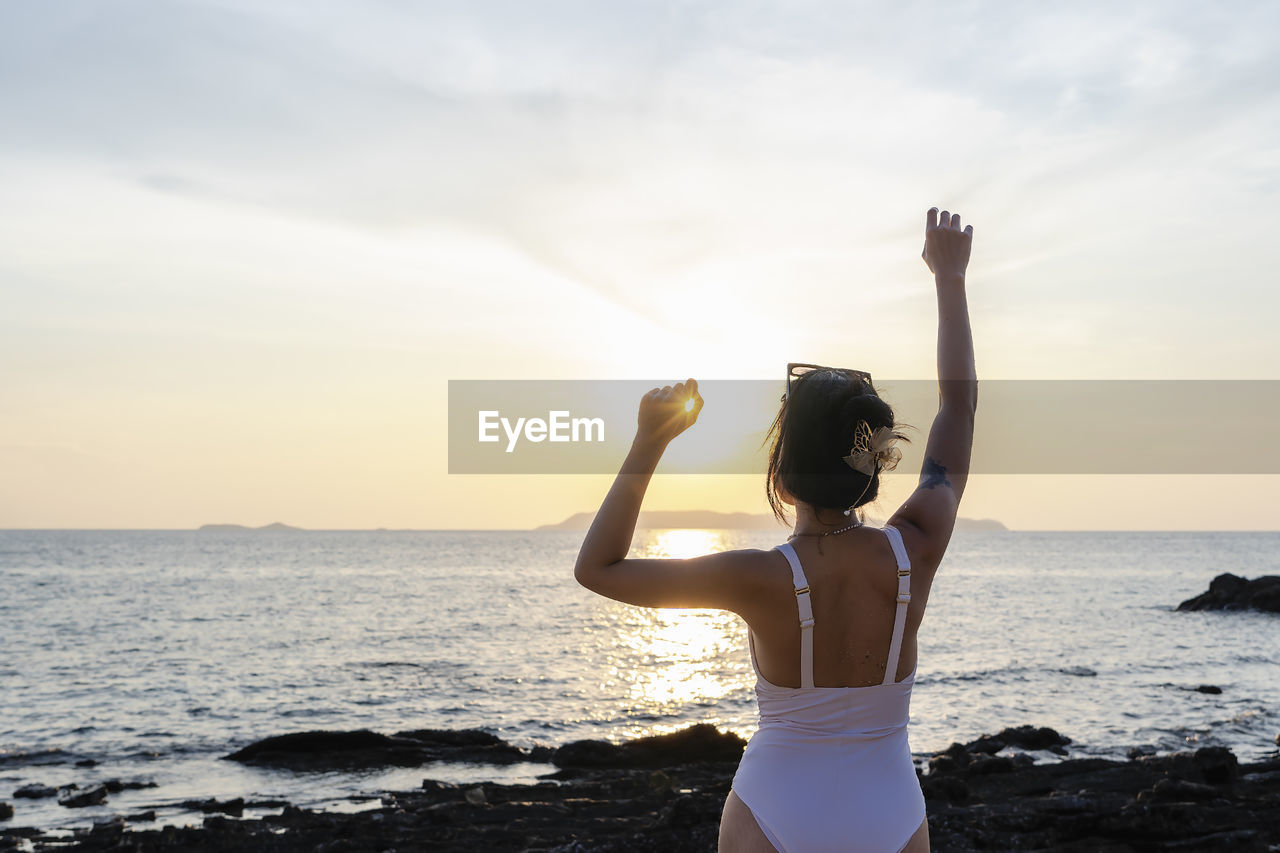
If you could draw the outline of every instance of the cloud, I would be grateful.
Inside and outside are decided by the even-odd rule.
[[[145,190],[364,230],[408,234],[422,227],[464,228],[507,243],[546,271],[659,324],[670,305],[691,290],[712,307],[717,290],[744,305],[769,305],[789,264],[809,291],[833,299],[844,283],[917,281],[920,214],[929,203],[964,205],[982,236],[975,266],[1020,289],[1022,314],[1047,298],[1010,274],[1065,278],[1081,300],[1148,299],[1173,287],[1188,304],[1204,297],[1173,275],[1194,251],[1219,257],[1233,282],[1246,278],[1255,259],[1233,254],[1234,236],[1275,192],[1277,41],[1275,4],[1077,4],[1056,7],[998,4],[691,3],[658,7],[648,3],[167,3],[122,2],[13,5],[0,12],[1,149],[55,184],[61,163],[87,165]],[[1207,214],[1222,227],[1193,247],[1187,240]],[[762,324],[772,316],[747,307],[743,322]]]

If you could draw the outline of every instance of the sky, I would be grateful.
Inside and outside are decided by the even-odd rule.
[[[1275,213],[1280,157],[1280,7],[1268,2],[1185,3],[513,2],[66,2],[0,5],[0,528],[186,528],[212,521],[331,528],[524,528],[597,507],[609,477],[448,475],[445,427],[449,379],[779,378],[789,360],[858,366],[884,378],[933,377],[936,324],[932,281],[919,257],[926,209],[956,210],[976,229],[968,288],[979,376],[988,379],[1280,379]],[[1275,529],[1280,476],[984,476],[972,478],[961,512],[1023,529]],[[645,508],[765,511],[760,477],[657,477]],[[910,493],[909,476],[888,483],[884,511]]]

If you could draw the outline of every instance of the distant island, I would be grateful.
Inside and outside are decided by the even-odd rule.
[[[738,512],[728,513],[706,510],[685,510],[681,511],[643,511],[639,514],[637,529],[668,529],[673,528],[775,530],[784,528],[771,514]],[[558,523],[540,525],[534,530],[587,530],[596,514],[592,512],[579,512]],[[996,519],[971,519],[962,517],[957,519],[956,531],[1008,531],[1007,527]],[[868,518],[869,522],[877,526],[882,525],[884,519]]]
[[[279,522],[276,522],[259,527],[252,527],[236,524],[205,524],[199,527],[197,531],[208,532],[246,532],[269,531],[303,531],[304,529]]]

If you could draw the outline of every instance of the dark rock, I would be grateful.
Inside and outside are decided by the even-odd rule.
[[[1009,757],[978,753],[967,768],[970,773],[977,774],[1011,772],[1015,769],[1014,761]]]
[[[1065,754],[1065,746],[1071,744],[1071,739],[1048,727],[1037,727],[1029,725],[1007,728],[1000,731],[995,737],[1005,745],[1031,750],[1047,750],[1060,754]],[[972,743],[978,743],[982,738]]]
[[[156,818],[155,810],[147,810],[129,815],[124,818],[129,822],[135,823],[148,822],[154,822]]]
[[[921,788],[927,800],[944,800],[954,803],[963,803],[969,799],[969,789],[967,784],[961,779],[954,776],[936,776],[932,774],[921,779]]]
[[[668,766],[701,762],[727,762],[740,760],[746,742],[735,734],[723,732],[708,724],[698,724],[673,733],[641,738],[620,744],[597,740],[575,741],[556,750],[553,760],[558,767],[641,767]]]
[[[72,808],[85,807],[105,803],[107,799],[108,790],[105,786],[99,784],[86,789],[80,790],[74,785],[64,790],[58,801],[61,806]]]
[[[246,801],[245,807],[250,808],[266,809],[281,808],[289,805],[288,801],[272,799],[258,800]]]
[[[975,753],[990,754],[994,754],[1005,748],[1007,744],[999,736],[983,735],[974,741],[970,742],[967,746],[968,751]]]
[[[366,730],[352,731],[313,731],[271,737],[254,743],[230,755],[226,759],[250,764],[311,769],[326,767],[414,766],[437,761],[449,761],[505,764],[528,760],[526,753],[489,733],[478,730],[414,730],[390,736]]]
[[[1195,751],[1194,760],[1206,781],[1212,784],[1224,784],[1239,778],[1241,774],[1237,757],[1228,748],[1218,747],[1205,747]]]
[[[123,790],[138,789],[144,789],[157,787],[157,783],[153,781],[143,782],[129,781],[131,782],[123,782],[117,779],[106,780],[102,783],[110,792],[117,793]]]
[[[395,733],[395,737],[408,739],[420,744],[430,760],[457,761],[503,764],[531,760],[532,756],[498,737],[482,730],[473,729],[457,730],[420,729]]]
[[[8,820],[12,818],[14,814],[13,806],[9,803],[0,801],[0,820]]]
[[[227,801],[220,801],[215,798],[203,800],[187,800],[181,804],[183,808],[208,813],[221,813],[236,816],[242,816],[245,805],[245,801],[241,796]]]
[[[953,757],[945,754],[942,754],[931,757],[928,764],[930,776],[935,776],[953,774],[967,766],[967,762],[961,764]]]
[[[1152,792],[1155,797],[1160,799],[1181,801],[1188,800],[1207,800],[1218,796],[1218,791],[1212,786],[1176,778],[1165,778],[1157,781],[1153,787]]]
[[[1212,694],[1216,695],[1222,693],[1222,689],[1219,686],[1203,684],[1198,686],[1195,691],[1206,694]]]
[[[123,832],[126,824],[123,817],[117,815],[110,818],[98,820],[94,821],[91,832],[95,835],[99,836],[106,835],[117,835]]]
[[[675,788],[675,781],[672,776],[661,769],[655,769],[649,774],[648,781],[648,785],[651,790],[662,792],[661,791],[671,790]]]
[[[1208,591],[1178,604],[1177,610],[1182,611],[1255,609],[1270,612],[1280,612],[1280,576],[1264,576],[1251,580],[1228,573],[1217,575],[1211,582]]]
[[[75,762],[75,766],[80,767],[92,767],[97,766],[98,762],[93,759],[83,759]]]
[[[505,741],[490,733],[475,729],[452,730],[444,729],[419,729],[395,733],[395,737],[409,738],[424,743],[448,747],[481,747],[506,745]]]
[[[702,798],[686,794],[678,796],[668,805],[662,808],[656,822],[661,826],[676,829],[685,829],[693,827],[705,821],[706,815],[706,809]]]
[[[1127,757],[1132,760],[1144,756],[1148,756],[1155,755],[1157,750],[1154,746],[1146,745],[1130,747],[1127,751]]]
[[[15,790],[12,795],[15,798],[43,799],[56,796],[58,792],[55,788],[36,783],[32,783],[23,786]]]

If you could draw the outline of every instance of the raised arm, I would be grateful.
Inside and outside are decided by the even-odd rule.
[[[969,471],[977,398],[977,380],[965,287],[966,273],[971,251],[973,226],[961,227],[961,216],[932,208],[928,211],[923,258],[934,275],[938,302],[938,346],[939,408],[929,434],[918,488],[887,522],[903,531],[918,546],[914,549],[927,566],[937,567],[952,535],[960,501]]]
[[[604,500],[582,544],[574,569],[578,583],[598,594],[619,601],[644,607],[717,608],[741,612],[750,600],[751,585],[744,580],[742,551],[725,551],[687,559],[628,558],[637,519],[648,484],[668,443],[695,422],[703,404],[695,379],[652,390],[641,400],[636,438],[613,485]]]

